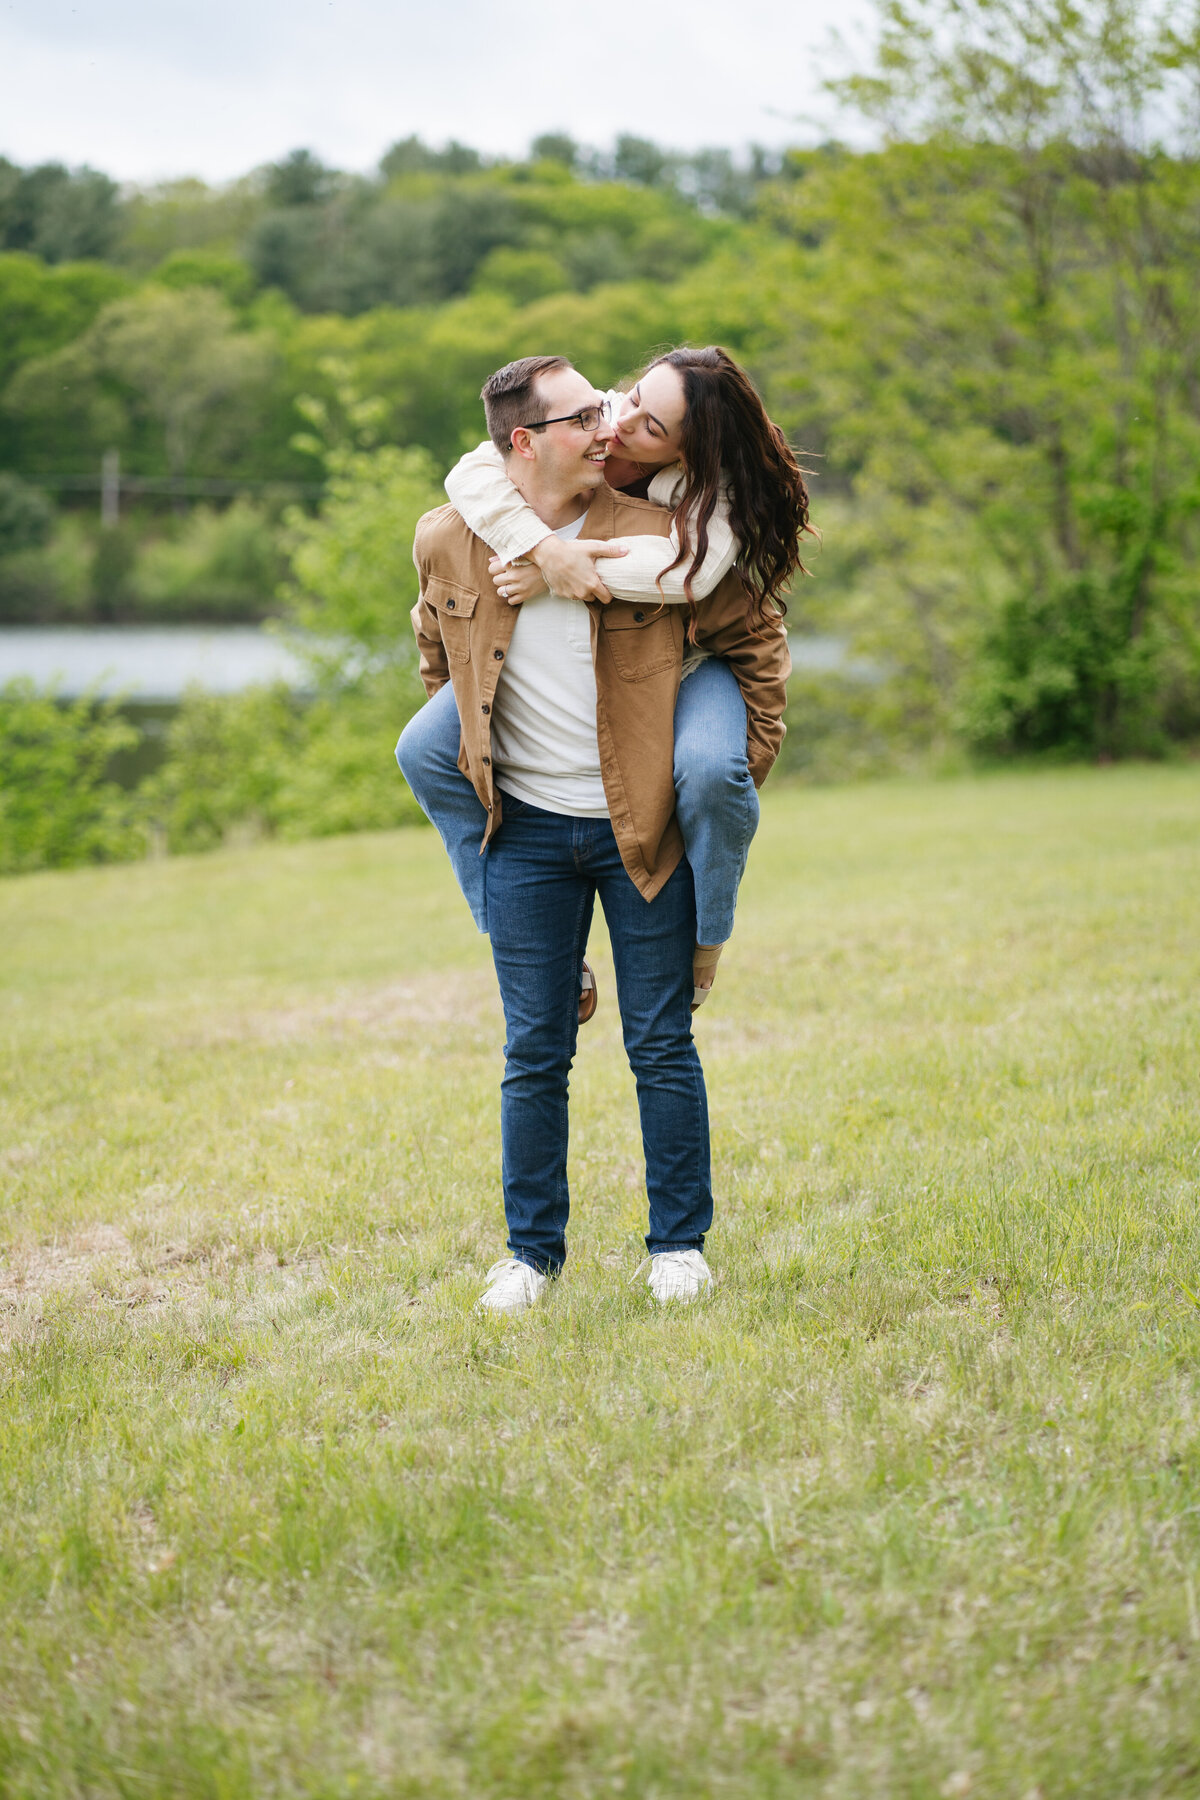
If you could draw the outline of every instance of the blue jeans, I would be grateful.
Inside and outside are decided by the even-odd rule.
[[[452,867],[480,933],[488,932],[484,866],[487,852],[479,849],[488,817],[470,782],[457,767],[462,729],[452,688],[448,682],[415,714],[402,731],[395,752],[400,770],[423,811],[439,831]]]
[[[556,1273],[565,1261],[568,1214],[568,1079],[576,1045],[581,966],[597,894],[601,902],[610,934],[626,1054],[636,1079],[649,1199],[649,1253],[702,1247],[712,1216],[708,1111],[703,1073],[691,1032],[692,962],[695,921],[692,875],[683,860],[652,902],[645,901],[624,869],[610,822],[551,813],[505,795],[504,821],[486,856],[487,925],[506,1019],[505,1069],[501,1101],[503,1191],[510,1253],[544,1272]]]
[[[675,713],[675,781],[678,818],[695,884],[697,942],[721,944],[731,937],[738,889],[759,817],[759,801],[746,762],[746,709],[736,680],[727,663],[710,657],[682,682]],[[484,856],[479,848],[486,822],[485,810],[457,765],[461,730],[452,690],[448,684],[406,725],[395,751],[399,765],[416,799],[441,834],[455,874],[480,932],[488,932]]]

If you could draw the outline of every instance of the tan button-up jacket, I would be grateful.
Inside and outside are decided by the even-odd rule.
[[[597,691],[597,729],[602,777],[615,838],[627,872],[645,898],[653,899],[678,864],[684,848],[675,815],[673,717],[681,676],[686,608],[614,600],[611,604],[588,603]],[[502,823],[502,793],[495,787],[491,740],[491,716],[517,612],[498,596],[487,567],[492,552],[447,504],[425,515],[418,523],[413,551],[422,591],[411,616],[420,652],[420,674],[430,696],[451,681],[463,729],[459,764],[489,814],[481,850]],[[737,577],[730,575],[698,605],[700,646],[731,663],[747,706],[749,767],[756,786],[761,784],[777,756],[785,730],[782,719],[791,664],[781,618],[757,634],[747,627],[745,594]],[[602,540],[634,534],[669,534],[671,515],[666,509],[601,486],[595,493],[581,535]]]

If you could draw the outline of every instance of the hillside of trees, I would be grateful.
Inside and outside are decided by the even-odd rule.
[[[0,167],[0,619],[251,617],[296,607],[288,569],[299,521],[320,517],[330,446],[419,452],[433,492],[450,461],[482,435],[478,388],[490,369],[537,348],[565,351],[598,383],[619,383],[659,346],[715,340],[748,364],[774,415],[808,456],[823,550],[790,606],[794,626],[838,633],[886,674],[871,690],[799,687],[801,730],[855,767],[946,749],[984,756],[1157,754],[1200,736],[1200,138],[1200,54],[1195,13],[1131,0],[920,0],[883,9],[875,63],[832,86],[849,113],[872,121],[879,147],[679,155],[630,136],[601,152],[558,135],[535,140],[523,161],[401,138],[367,176],[330,169],[304,149],[223,188],[189,180],[125,191],[95,169]],[[113,449],[127,483],[120,525],[99,530],[98,470]]]

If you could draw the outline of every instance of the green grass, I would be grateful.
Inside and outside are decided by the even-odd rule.
[[[472,1314],[481,1274],[502,1249],[496,1093],[502,1033],[490,965],[429,832],[416,831],[12,881],[2,887],[4,1256],[0,1263],[0,1794],[17,1797],[458,1796],[1156,1796],[1200,1793],[1200,777],[1191,769],[1117,770],[769,794],[733,943],[696,1029],[710,1084],[718,1203],[709,1251],[720,1285],[704,1307],[660,1315],[637,1283],[644,1209],[636,1115],[601,942],[602,1011],[583,1036],[574,1084],[572,1260],[543,1308],[507,1326]]]

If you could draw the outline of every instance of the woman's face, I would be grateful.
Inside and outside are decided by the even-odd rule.
[[[623,400],[614,427],[614,438],[610,448],[611,457],[660,468],[679,460],[681,432],[686,409],[683,381],[679,372],[669,363],[661,363],[651,368]]]

